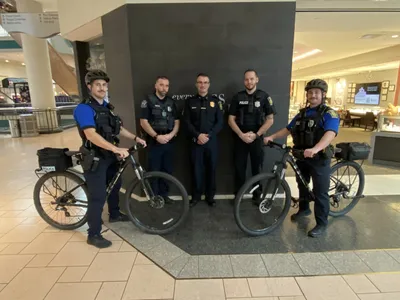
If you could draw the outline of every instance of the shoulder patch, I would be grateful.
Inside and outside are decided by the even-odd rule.
[[[147,106],[147,100],[143,100],[141,104],[141,108],[146,108]]]
[[[220,110],[223,110],[223,105],[221,101],[218,102]]]
[[[338,114],[335,110],[331,109],[326,112],[327,113],[330,115],[331,115],[332,118],[338,118]]]
[[[269,96],[267,99],[270,105],[272,106],[273,105],[273,101],[271,97]]]

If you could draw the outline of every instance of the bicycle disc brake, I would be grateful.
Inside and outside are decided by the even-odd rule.
[[[273,201],[272,199],[266,199],[262,201],[259,206],[259,210],[262,214],[266,214],[267,213],[272,209],[272,205]]]
[[[153,208],[159,209],[164,207],[165,203],[165,201],[163,197],[158,195],[153,197],[152,197],[150,201],[150,206]]]

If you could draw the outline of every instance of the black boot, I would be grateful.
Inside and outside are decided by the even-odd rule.
[[[210,198],[212,199],[206,199],[206,203],[207,201],[208,206],[215,207],[216,205],[216,200],[215,202],[214,198]]]
[[[312,230],[308,232],[308,236],[313,237],[317,237],[321,235],[326,231],[327,227],[326,225],[321,225],[317,224]]]
[[[131,220],[128,218],[129,217],[121,213],[120,214],[117,218],[111,218],[110,216],[109,221],[110,223],[121,222],[127,222]]]
[[[190,207],[194,207],[199,201],[199,199],[197,198],[192,198],[190,201]]]
[[[112,244],[112,242],[107,240],[101,235],[99,234],[100,235],[88,236],[87,240],[87,244],[92,245],[98,248],[106,248],[111,246]]]
[[[311,210],[309,209],[305,209],[307,210],[300,210],[296,213],[291,216],[291,220],[293,221],[297,221],[302,218],[310,215],[311,214]]]

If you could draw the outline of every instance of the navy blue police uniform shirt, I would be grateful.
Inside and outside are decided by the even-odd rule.
[[[154,117],[152,115],[152,105],[148,103],[151,102],[147,99],[145,100],[143,100],[141,104],[141,114],[140,118],[148,120],[150,122],[152,121]],[[172,113],[174,120],[178,120],[178,110],[175,101],[173,101],[172,112]],[[166,96],[165,98],[161,100],[156,94],[154,94],[160,103],[161,104],[166,100]]]
[[[85,130],[83,129],[92,128],[96,128],[95,119],[95,111],[89,105],[82,103],[78,105],[74,111],[74,118],[78,125],[80,129]],[[101,105],[95,99],[91,102],[95,105]],[[104,100],[102,105],[105,107],[107,106],[108,102]]]
[[[333,131],[337,136],[339,129],[340,119],[336,111],[334,110],[327,110],[323,115],[323,116],[319,122],[318,126],[323,128],[325,132],[329,131]],[[299,112],[286,127],[289,131],[294,127],[297,120],[300,116]],[[308,108],[306,111],[306,117],[311,117],[317,114],[317,107],[314,108]]]

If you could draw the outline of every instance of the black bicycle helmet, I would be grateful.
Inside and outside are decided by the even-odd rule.
[[[90,84],[94,82],[93,81],[101,79],[101,80],[105,80],[107,83],[111,80],[110,79],[106,73],[104,71],[100,70],[90,70],[85,76],[85,80],[86,84]]]
[[[305,91],[307,91],[311,89],[316,88],[320,89],[324,92],[326,93],[328,90],[328,85],[325,80],[319,79],[314,79],[310,81],[306,84]]]

